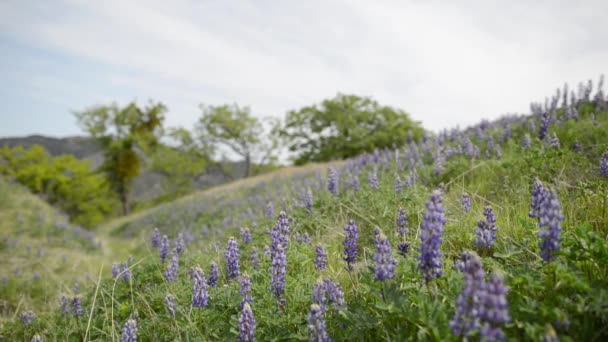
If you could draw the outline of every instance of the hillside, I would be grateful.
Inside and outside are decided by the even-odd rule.
[[[251,340],[252,335],[259,341],[292,340],[336,341],[427,340],[496,340],[602,341],[608,339],[608,214],[608,112],[603,93],[591,98],[589,94],[558,106],[560,95],[546,108],[535,106],[531,115],[505,117],[493,122],[484,121],[473,127],[430,135],[394,150],[378,151],[331,165],[291,169],[214,188],[104,225],[97,233],[102,245],[99,259],[116,263],[116,267],[102,269],[101,280],[82,291],[46,289],[47,303],[21,300],[15,289],[23,285],[17,276],[9,276],[3,291],[9,290],[2,335],[10,340],[30,340],[36,333],[50,340],[117,340],[168,341]],[[62,315],[59,299],[61,292],[71,301]],[[18,233],[12,229],[9,241]],[[37,317],[29,320],[29,310]]]

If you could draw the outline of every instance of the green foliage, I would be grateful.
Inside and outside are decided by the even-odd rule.
[[[276,159],[275,155],[278,145],[275,135],[266,127],[264,122],[252,115],[249,107],[242,107],[235,105],[208,106],[201,105],[202,113],[196,128],[198,138],[204,146],[212,146],[216,150],[218,145],[226,147],[231,151],[244,159],[245,165],[245,178],[255,173],[256,169],[252,169],[252,164],[265,165],[270,163]],[[266,126],[274,124],[271,122],[267,122]]]
[[[407,142],[408,131],[412,130],[413,138],[420,138],[422,134],[422,129],[419,124],[411,120],[408,114],[401,110],[381,105],[371,98],[352,95],[338,94],[335,98],[325,100],[319,105],[313,105],[289,112],[280,131],[281,136],[286,140],[290,152],[295,153],[294,161],[298,166],[310,162],[319,162],[349,158],[365,152],[397,146],[401,146]]]
[[[13,178],[34,193],[41,195],[50,203],[66,213],[74,223],[89,227],[96,225],[106,218],[114,210],[114,202],[106,180],[99,174],[92,172],[88,161],[79,160],[70,155],[65,155],[53,157],[48,154],[42,146],[35,145],[27,150],[20,146],[11,149],[7,147],[0,149],[0,172],[9,178]]]
[[[104,152],[104,162],[101,169],[106,175],[111,187],[119,197],[125,216],[129,211],[129,193],[134,178],[140,174],[142,166],[142,157],[138,154],[148,152],[158,145],[158,141],[163,132],[164,113],[168,110],[162,103],[151,103],[146,107],[142,109],[133,102],[122,108],[115,104],[107,106],[98,106],[74,114],[83,129],[94,137],[100,139]]]

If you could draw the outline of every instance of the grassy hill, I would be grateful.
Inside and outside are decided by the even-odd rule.
[[[36,300],[36,289],[17,290],[27,282],[12,274],[1,290],[4,303],[2,336],[9,340],[30,340],[36,333],[50,340],[127,340],[135,325],[139,341],[189,341],[234,340],[243,332],[242,313],[251,308],[255,323],[255,336],[258,341],[325,339],[374,341],[385,340],[460,340],[469,331],[469,340],[506,336],[510,340],[602,341],[608,339],[608,176],[600,174],[602,156],[608,149],[608,105],[602,96],[600,100],[580,100],[573,106],[522,117],[511,116],[462,130],[447,131],[390,151],[380,151],[335,164],[292,169],[211,189],[108,224],[95,233],[102,246],[97,250],[78,245],[71,248],[81,256],[97,259],[90,284],[72,292],[73,273],[60,276],[65,285],[58,291],[41,275],[47,300]],[[1,251],[7,255],[21,225],[14,218],[3,224],[11,229]],[[39,212],[9,198],[7,218],[17,212]],[[62,249],[48,253],[56,257],[45,264],[59,268]],[[16,266],[36,259],[28,257],[10,261],[8,272]],[[63,315],[58,301],[62,293],[70,301]],[[212,263],[220,266],[216,287],[213,281]],[[30,322],[25,314],[31,310],[37,317]],[[117,262],[114,275],[110,269],[109,262]],[[465,192],[470,200],[470,207],[462,200]],[[321,249],[325,250],[327,262],[323,265]],[[164,247],[162,234],[171,245]],[[155,227],[161,234],[153,238]],[[355,224],[358,238],[353,240]]]

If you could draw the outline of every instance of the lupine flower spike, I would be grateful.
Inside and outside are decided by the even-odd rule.
[[[442,270],[443,264],[441,257],[440,247],[442,240],[443,227],[446,221],[444,215],[441,193],[440,191],[436,191],[431,194],[429,201],[426,204],[426,212],[421,227],[421,244],[419,248],[419,268],[422,272],[424,280],[427,283],[439,277],[443,274]]]
[[[121,337],[121,342],[137,342],[137,324],[135,320],[134,319],[130,319],[128,320],[127,320],[122,330]]]
[[[353,270],[352,265],[355,261],[356,263],[357,253],[358,228],[354,220],[350,220],[347,226],[343,227],[346,234],[343,244],[344,248],[344,259],[347,263],[347,267],[349,271]]]
[[[252,311],[249,303],[245,302],[238,322],[238,327],[239,333],[237,338],[237,342],[251,342],[255,341],[255,336],[256,322]]]

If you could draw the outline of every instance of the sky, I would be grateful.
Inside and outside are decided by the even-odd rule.
[[[491,119],[504,114],[529,112],[530,101],[542,101],[567,81],[571,86],[592,78],[596,84],[599,75],[608,71],[608,1],[465,1],[371,1],[367,0],[251,1],[194,0],[190,1],[159,1],[1,0],[0,8],[0,136],[19,136],[33,134],[60,136],[82,134],[72,112],[113,102],[124,104],[134,100],[143,105],[150,100],[161,101],[169,107],[165,125],[191,128],[201,113],[199,104],[215,105],[234,103],[250,106],[254,115],[282,117],[290,110],[317,103],[340,92],[372,97],[381,103],[403,109],[427,128],[435,130],[473,124],[484,118]]]

